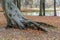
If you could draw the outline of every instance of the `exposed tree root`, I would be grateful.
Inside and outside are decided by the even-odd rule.
[[[15,26],[22,30],[22,29],[33,28],[31,29],[41,30],[45,32],[49,31],[47,29],[46,30],[44,26],[45,26],[49,27],[47,26],[51,27],[55,27],[54,26],[41,22],[37,22],[29,20],[25,18],[24,17],[17,7],[13,2],[12,0],[5,0],[4,3],[5,15],[7,19],[7,21],[8,23],[6,28],[11,28]]]

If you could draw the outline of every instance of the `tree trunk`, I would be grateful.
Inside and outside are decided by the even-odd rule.
[[[43,5],[42,4],[42,0],[40,0],[40,11],[39,16],[42,16],[42,9]]]
[[[14,4],[17,5],[17,0],[14,0]]]
[[[45,0],[40,0],[40,11],[39,16],[45,16]]]
[[[17,0],[17,6],[20,10],[21,6],[21,0]]]
[[[40,29],[45,32],[48,31],[44,26],[45,25],[46,26],[50,26],[51,27],[53,26],[42,22],[39,22],[31,21],[25,18],[24,17],[18,8],[17,5],[16,6],[13,2],[13,0],[4,0],[3,2],[4,6],[5,7],[3,7],[5,11],[5,15],[7,19],[7,27],[5,28],[10,28],[15,26],[19,28],[20,29],[32,28],[35,29],[40,30]]]
[[[14,4],[17,5],[17,6],[20,10],[21,6],[21,0],[14,0]]]
[[[58,16],[56,14],[56,0],[54,0],[54,16]]]
[[[45,16],[45,0],[41,0],[43,1],[43,16]]]

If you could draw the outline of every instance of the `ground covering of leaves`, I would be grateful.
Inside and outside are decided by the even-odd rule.
[[[60,17],[56,17],[52,16],[50,17],[44,16],[40,17],[42,16],[38,17],[40,16],[24,16],[27,18],[33,21],[43,22],[46,23],[56,26],[56,28],[50,28],[48,29],[48,33],[42,32],[41,30],[37,31],[39,30],[26,29],[28,30],[21,30],[12,28],[8,29],[5,29],[6,23],[7,25],[6,19],[3,14],[3,12],[0,12],[0,40],[60,40]]]

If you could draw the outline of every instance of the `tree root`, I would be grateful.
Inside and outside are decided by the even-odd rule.
[[[13,0],[4,0],[4,4],[5,16],[6,18],[8,23],[6,28],[12,28],[16,26],[17,27],[22,30],[22,29],[33,28],[31,29],[41,30],[45,32],[49,31],[43,26],[50,27],[54,27],[54,26],[41,22],[39,22],[31,21],[25,18],[24,17],[18,8],[13,2]]]

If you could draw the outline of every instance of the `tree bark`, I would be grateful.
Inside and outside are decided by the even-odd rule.
[[[43,16],[45,16],[45,0],[41,0],[43,1]]]
[[[17,6],[20,10],[21,6],[21,0],[14,0],[14,4],[17,5]]]
[[[3,7],[5,11],[4,15],[5,14],[7,21],[7,27],[5,28],[10,28],[15,26],[19,28],[20,29],[32,28],[35,29],[40,30],[40,29],[45,32],[49,31],[44,27],[44,25],[52,27],[54,26],[41,22],[39,22],[31,21],[25,18],[24,17],[18,8],[17,5],[16,6],[13,2],[13,0],[5,0],[3,1],[4,7]]]
[[[39,16],[45,16],[45,0],[40,0],[40,11]]]
[[[39,16],[42,16],[42,9],[43,5],[42,4],[42,0],[40,0],[40,11]]]
[[[20,10],[21,6],[21,0],[17,0],[17,6]]]
[[[56,0],[54,0],[54,16],[58,16],[56,14]]]

